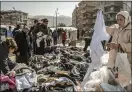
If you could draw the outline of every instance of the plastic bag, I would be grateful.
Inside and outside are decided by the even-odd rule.
[[[94,71],[96,72],[92,72],[89,77],[90,80],[95,79],[100,79],[101,78],[100,73],[100,71]]]
[[[101,81],[101,82],[108,83],[109,77],[110,79],[107,66],[103,66],[105,67],[100,68]]]
[[[122,87],[125,87],[129,85],[131,80],[131,68],[129,62],[127,58],[127,54],[125,53],[118,53],[116,58],[115,67],[118,67],[118,79],[115,80],[119,80],[118,81]]]
[[[95,91],[95,85],[102,82],[107,83],[108,83],[109,77],[110,79],[110,76],[108,72],[107,66],[103,66],[103,67],[98,70],[100,71],[95,71],[89,74],[91,75],[89,76],[90,75],[86,76],[86,77],[81,84],[81,88],[82,87],[84,91]]]
[[[100,58],[101,60],[101,64],[103,65],[107,65],[109,57],[109,53],[107,53],[103,54],[104,55]]]
[[[29,72],[31,73],[27,73],[19,76],[16,76],[16,86],[18,91],[28,88],[29,88],[36,85],[37,83],[37,77],[36,73],[32,72],[34,73]]]
[[[91,80],[86,83],[84,87],[84,91],[95,91],[95,85],[100,83],[102,81],[99,79],[94,79],[96,80]]]

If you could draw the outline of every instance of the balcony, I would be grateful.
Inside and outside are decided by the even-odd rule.
[[[93,18],[92,23],[95,23],[96,21],[96,19],[94,19]]]
[[[96,18],[97,14],[98,13],[93,13],[93,18]]]
[[[82,23],[82,24],[86,24],[86,23],[85,19]]]
[[[106,23],[107,22],[112,21],[116,21],[115,17],[110,17],[112,18],[105,18]]]
[[[86,16],[82,18],[84,19],[82,20],[90,20],[95,18],[90,16]]]
[[[82,13],[93,13],[94,12],[93,9],[84,9],[83,8]]]
[[[26,18],[22,20],[26,21],[29,19]]]
[[[109,11],[103,13],[105,14],[111,14],[109,13],[117,14],[118,12],[111,10],[113,11]]]
[[[115,6],[123,7],[122,6],[122,2],[121,1],[117,2],[115,1],[113,2],[108,2],[108,3],[104,5],[104,7]]]

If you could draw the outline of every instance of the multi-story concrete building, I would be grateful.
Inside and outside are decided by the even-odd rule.
[[[20,11],[13,10],[9,10],[7,11],[1,11],[1,24],[10,25],[16,25],[18,23],[23,24],[21,23],[26,23],[27,25],[28,17],[28,13],[27,13]]]
[[[79,33],[82,37],[82,30],[87,31],[88,31],[92,28],[94,27],[95,22],[97,14],[97,11],[100,9],[102,9],[105,21],[105,25],[107,26],[111,26],[112,24],[116,23],[116,14],[122,10],[125,10],[129,12],[131,16],[131,1],[125,1],[127,2],[123,1],[100,1],[102,2],[98,1],[96,2],[92,1],[94,2],[90,1],[82,1],[77,5],[79,6],[78,9],[75,9],[79,11],[78,12],[77,14],[80,14],[76,16],[74,12],[73,16],[74,18],[73,17],[73,21],[77,21],[78,19],[78,22],[73,22],[78,24],[77,25],[77,26],[74,27],[78,27],[76,28],[80,29],[80,33]]]
[[[91,27],[92,29],[92,25],[93,15],[94,11],[93,10],[95,7],[96,2],[86,1],[85,2],[85,3],[83,7],[82,16],[83,20],[82,24],[83,22],[83,30],[85,31],[89,31],[90,29]]]
[[[113,24],[116,23],[116,14],[122,10],[123,8],[123,2],[121,1],[109,1],[107,2],[103,2],[104,6],[103,4],[104,8],[104,10],[103,8],[104,12],[105,23],[108,27],[109,26]]]
[[[78,13],[78,8],[77,5],[73,11],[72,16],[72,25],[73,27],[77,27],[77,20],[78,16],[77,16],[79,12]]]
[[[94,10],[93,17],[94,17],[92,25],[93,24],[94,26],[97,14],[97,11],[100,9],[102,9],[104,16],[105,21],[104,19],[106,26],[109,26],[115,23],[116,23],[116,14],[122,10],[123,6],[122,5],[122,1],[100,1],[102,2],[98,2]]]
[[[131,14],[129,15],[132,15],[132,1],[123,1],[123,9],[121,9],[127,11]]]
[[[79,32],[80,36],[79,34],[79,38],[81,38],[82,30],[83,30],[82,17],[82,7],[84,3],[82,1],[77,5],[79,6],[76,6],[72,14],[72,26],[77,28]]]
[[[96,2],[82,1],[77,5],[79,6],[75,8],[72,14],[72,19],[73,23],[72,21],[73,26],[78,28],[79,30],[80,37],[82,37],[84,35],[85,31],[89,31],[90,28],[92,28],[92,24],[93,14],[93,8],[95,8],[95,4]]]

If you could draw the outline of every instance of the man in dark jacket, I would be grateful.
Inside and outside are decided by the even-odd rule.
[[[89,45],[90,45],[91,39],[90,37],[86,37],[84,38],[85,42],[85,45],[83,49],[83,51],[86,51]]]
[[[54,45],[57,45],[57,42],[58,34],[56,30],[54,30],[54,32],[52,34],[53,39],[54,43]]]
[[[16,28],[15,27],[12,33],[14,38],[16,34],[16,30],[18,30],[20,27],[19,23],[17,26],[16,24]]]
[[[46,37],[47,37],[49,32],[48,31],[48,26],[47,28],[48,22],[48,21],[49,20],[45,19],[40,20],[43,22],[39,25],[39,30],[36,34],[36,38],[37,36],[36,41],[36,54],[43,55],[45,52],[44,47],[45,49],[46,43]]]
[[[91,40],[92,32],[86,31],[84,39],[85,43],[85,45],[83,49],[83,51],[86,51],[88,47],[89,45],[90,47]]]
[[[33,53],[36,54],[36,37],[37,39],[36,35],[39,31],[39,27],[40,23],[39,25],[38,20],[34,20],[34,24],[30,29],[29,33],[28,34],[30,37],[30,41],[33,45]]]
[[[49,31],[48,33],[48,26],[47,28],[48,22],[48,21],[49,20],[45,19],[40,20],[42,21],[42,24],[40,26],[39,32],[40,31],[44,33],[44,35],[48,35]]]

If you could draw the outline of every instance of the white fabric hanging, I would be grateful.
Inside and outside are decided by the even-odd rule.
[[[93,70],[95,67],[95,69],[99,69],[101,65],[101,58],[105,52],[102,45],[101,41],[105,40],[108,41],[110,37],[106,31],[104,20],[102,12],[102,10],[99,10],[97,14],[96,22],[94,26],[94,32],[92,38],[92,40],[90,46],[90,54],[92,62],[89,67],[82,83],[81,84],[82,88],[84,86],[88,79],[90,74]]]

